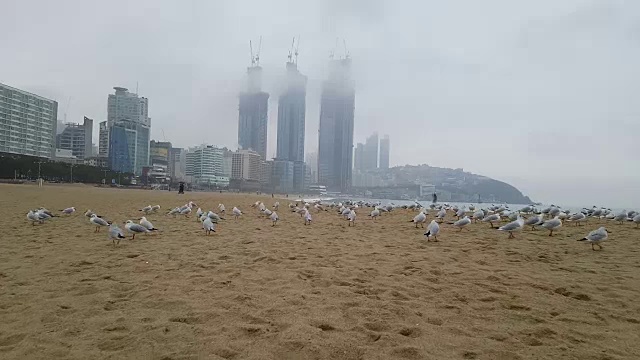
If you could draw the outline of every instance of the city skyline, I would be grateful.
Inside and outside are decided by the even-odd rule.
[[[107,119],[104,95],[115,85],[135,89],[151,99],[153,118],[152,139],[168,140],[178,147],[205,142],[233,148],[237,140],[238,93],[244,88],[244,68],[249,62],[248,40],[262,37],[261,65],[264,69],[264,90],[270,93],[268,118],[277,118],[277,98],[292,35],[301,35],[299,69],[308,76],[305,148],[317,149],[321,85],[328,73],[326,63],[331,52],[338,56],[351,52],[358,97],[354,135],[359,142],[374,129],[394,139],[390,162],[394,165],[427,163],[434,166],[460,168],[511,183],[537,200],[576,203],[587,193],[596,204],[610,201],[626,204],[640,179],[640,170],[633,166],[634,137],[639,129],[636,100],[640,77],[635,67],[640,57],[636,44],[640,3],[579,0],[520,3],[500,0],[484,4],[466,0],[462,4],[409,1],[402,8],[383,1],[351,1],[339,6],[335,1],[308,1],[303,8],[288,0],[227,2],[195,1],[189,5],[159,0],[151,13],[145,4],[128,2],[92,3],[71,0],[56,3],[39,1],[7,3],[0,19],[7,27],[22,29],[1,37],[3,83],[59,102],[58,118],[80,123],[85,115],[95,120],[94,126]],[[466,146],[474,152],[499,155],[500,161],[479,159],[464,151],[443,151],[453,145]],[[269,121],[267,154],[275,155],[276,121]],[[43,33],[65,41],[32,46]],[[605,175],[592,172],[592,163],[606,163],[612,170]],[[597,150],[582,158],[575,155],[586,144],[597,144]],[[121,9],[126,7],[129,16],[122,16]]]

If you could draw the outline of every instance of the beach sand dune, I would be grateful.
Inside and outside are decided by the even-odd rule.
[[[260,198],[270,207],[275,200],[268,197],[211,193],[177,193],[71,186],[1,185],[0,288],[0,359],[123,359],[531,359],[552,358],[575,359],[639,359],[640,355],[640,234],[631,223],[616,226],[612,221],[589,219],[587,226],[575,227],[567,223],[550,238],[547,231],[524,231],[512,239],[485,224],[472,224],[460,232],[444,223],[436,242],[427,242],[421,229],[408,222],[416,212],[397,209],[375,221],[367,220],[370,210],[360,209],[356,226],[351,228],[335,211],[313,212],[313,224],[305,227],[303,218],[287,209],[288,200],[281,200],[280,220],[276,226],[249,206]],[[104,228],[98,234],[83,213],[87,208],[117,223],[142,216],[138,209],[149,204],[161,204],[162,212],[146,216],[161,232],[125,240],[114,249]],[[165,216],[167,210],[191,200],[207,211],[224,202],[228,210],[237,205],[245,214],[236,222],[230,215],[218,224],[217,233],[207,237],[194,218]],[[26,219],[27,210],[42,206],[52,211],[75,205],[78,212],[33,227]],[[604,223],[612,232],[602,251],[592,251],[589,245],[575,241]]]

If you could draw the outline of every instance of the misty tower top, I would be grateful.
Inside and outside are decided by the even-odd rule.
[[[253,65],[247,68],[247,75],[248,79],[247,86],[247,91],[239,93],[239,115],[238,138],[238,146],[242,149],[249,150],[253,150],[260,154],[263,160],[266,160],[267,142],[268,100],[269,94],[265,92],[261,91],[262,71],[262,67],[257,65]]]
[[[318,158],[318,179],[320,184],[325,186],[332,191],[346,192],[350,189],[352,181],[355,98],[354,82],[351,77],[351,59],[347,58],[330,61],[328,78],[323,84],[321,99]]]

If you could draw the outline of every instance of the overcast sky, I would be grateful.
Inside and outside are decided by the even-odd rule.
[[[278,93],[292,36],[300,36],[299,70],[309,77],[307,96],[306,152],[316,151],[321,81],[326,77],[328,57],[339,37],[336,55],[344,54],[343,38],[351,55],[356,86],[355,142],[362,142],[372,131],[391,135],[391,165],[418,164],[457,168],[507,181],[537,201],[576,205],[640,206],[640,165],[637,141],[640,136],[640,1],[590,0],[519,0],[381,1],[377,0],[167,1],[3,0],[0,9],[0,82],[58,100],[59,118],[78,123],[87,115],[98,122],[107,119],[107,95],[120,85],[148,97],[153,137],[185,148],[202,142],[235,148],[237,144],[238,93],[245,85],[245,74],[250,58],[248,41],[262,37],[261,63],[264,68],[264,90],[271,94],[269,106],[269,155],[275,154]]]

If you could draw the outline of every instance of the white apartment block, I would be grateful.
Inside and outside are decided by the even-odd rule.
[[[257,152],[252,150],[239,150],[232,154],[232,179],[238,179],[254,181],[261,181],[263,168],[261,155]]]
[[[0,152],[19,154],[47,158],[53,158],[55,154],[58,102],[11,87],[0,83]]]
[[[210,145],[203,145],[194,148],[190,148],[186,155],[186,176],[191,177],[192,182],[203,185],[229,186],[229,177],[224,176],[223,168],[224,158],[224,150]]]

